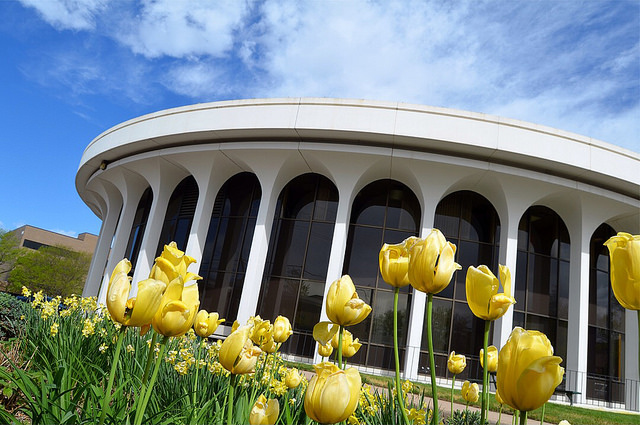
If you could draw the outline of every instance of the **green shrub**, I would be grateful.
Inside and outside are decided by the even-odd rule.
[[[6,340],[15,337],[20,334],[20,331],[24,329],[24,323],[21,319],[21,317],[24,313],[25,304],[11,295],[6,293],[0,293],[0,340]]]

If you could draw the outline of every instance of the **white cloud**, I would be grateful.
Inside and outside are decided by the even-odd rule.
[[[43,19],[57,29],[88,30],[95,28],[95,16],[106,8],[108,2],[101,0],[19,0],[26,6],[36,9]]]

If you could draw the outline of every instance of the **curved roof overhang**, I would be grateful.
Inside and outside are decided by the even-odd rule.
[[[102,133],[91,142],[84,151],[76,177],[76,188],[83,200],[88,201],[87,184],[103,163],[108,164],[130,156],[166,148],[199,144],[243,141],[262,142],[316,142],[385,147],[413,151],[434,153],[483,161],[526,169],[572,180],[601,188],[638,200],[640,196],[640,154],[597,140],[564,131],[515,120],[477,113],[403,103],[321,98],[288,98],[240,100],[198,104],[160,111],[124,122]]]

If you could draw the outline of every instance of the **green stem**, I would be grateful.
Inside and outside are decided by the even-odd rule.
[[[158,333],[152,330],[151,330],[153,334],[150,346],[148,352],[147,356],[147,360],[144,371],[142,379],[142,386],[144,387],[149,377],[150,367],[153,362],[153,357],[155,346],[157,339]]]
[[[454,391],[455,379],[456,375],[454,374],[453,374],[451,390],[451,406],[450,415],[453,416],[454,409],[453,404],[454,406]]]
[[[496,423],[496,425],[500,425],[501,423],[501,418],[503,407],[502,403],[500,406],[498,419]]]
[[[546,404],[547,403],[543,404],[542,409],[540,425],[543,425],[544,423],[545,410]]]
[[[433,410],[433,425],[439,425],[439,418],[438,401],[436,379],[435,364],[433,348],[432,321],[432,316],[433,294],[428,294],[427,307],[427,334],[429,354],[432,388]]]
[[[234,402],[234,392],[236,381],[236,374],[231,374],[230,380],[230,384],[228,390],[228,399],[227,403],[228,407],[227,416],[227,424],[232,425],[233,410]]]
[[[343,333],[344,328],[341,324],[339,328],[339,334],[338,347],[337,356],[338,366],[341,370],[342,368],[342,353]]]
[[[164,336],[161,342],[161,346],[159,354],[157,360],[156,358],[154,369],[148,386],[143,390],[143,394],[142,403],[136,410],[135,420],[134,425],[140,425],[143,419],[145,411],[155,384],[161,363],[164,358],[166,348],[166,344],[169,338],[170,337]]]
[[[107,388],[105,392],[103,402],[102,400],[101,413],[99,423],[101,425],[105,422],[107,407],[109,405],[112,396],[111,393],[112,390],[117,366],[124,339],[123,337],[127,329],[127,326],[122,326],[118,333],[116,345],[116,349],[113,357]]]
[[[522,425],[526,425],[527,423],[527,412],[525,411],[520,411],[519,414],[519,424]]]
[[[396,389],[396,394],[402,417],[405,424],[409,424],[409,421],[405,410],[403,392],[400,378],[399,365],[400,367],[398,347],[398,307],[399,289],[397,286],[394,291],[394,302],[393,331],[394,345],[395,367]]]
[[[195,364],[196,366],[195,377],[193,386],[192,403],[192,409],[195,410],[196,408],[196,396],[198,388],[198,378],[200,366],[199,364],[200,360],[200,351],[201,347],[200,346],[202,342],[202,339],[198,338],[198,343],[196,346],[196,360]]]
[[[481,424],[484,424],[487,416],[488,400],[488,341],[491,321],[485,319],[483,350],[483,385],[482,390],[481,413]]]

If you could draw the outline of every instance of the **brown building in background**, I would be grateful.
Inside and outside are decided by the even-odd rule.
[[[88,233],[82,233],[77,237],[73,237],[50,231],[27,225],[25,225],[12,231],[16,236],[19,241],[19,246],[36,250],[43,246],[58,246],[67,248],[74,251],[93,254],[98,240],[98,236]]]

